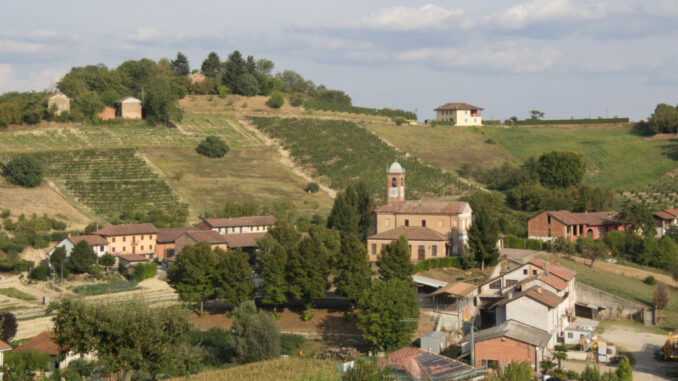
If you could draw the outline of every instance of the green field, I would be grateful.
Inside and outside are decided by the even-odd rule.
[[[232,367],[227,369],[204,372],[183,378],[183,380],[223,381],[230,380],[265,381],[277,380],[284,381],[307,380],[340,380],[340,375],[336,374],[336,367],[340,363],[337,361],[292,357],[285,359],[276,359]]]
[[[34,300],[37,298],[34,296],[17,289],[12,287],[9,288],[0,288],[0,294],[13,298],[29,301]]]
[[[270,136],[280,140],[282,146],[288,150],[297,163],[314,171],[316,176],[325,179],[335,189],[343,189],[352,182],[359,180],[364,182],[379,198],[383,198],[386,178],[386,170],[396,156],[407,172],[407,197],[411,199],[426,197],[440,197],[458,195],[471,190],[469,186],[459,180],[455,175],[424,163],[416,158],[407,156],[388,145],[374,135],[352,122],[340,120],[330,120],[291,118],[286,119],[270,118],[251,118],[256,126]]]

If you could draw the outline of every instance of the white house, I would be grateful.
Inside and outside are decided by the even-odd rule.
[[[231,218],[205,218],[195,226],[205,230],[212,230],[222,234],[258,233],[266,232],[276,223],[276,217],[269,215],[263,216],[254,216]]]
[[[85,240],[99,258],[108,252],[108,244],[107,240],[103,237],[98,235],[82,235],[80,236],[71,236],[66,238],[60,242],[53,248],[49,250],[48,255],[51,256],[55,249],[59,247],[64,247],[66,251],[66,256],[69,257],[73,249],[78,243]]]
[[[482,126],[482,112],[483,108],[465,103],[456,102],[454,103],[447,103],[435,109],[436,113],[436,121],[454,122],[456,126]]]

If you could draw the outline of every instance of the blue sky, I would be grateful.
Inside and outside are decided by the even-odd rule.
[[[237,1],[195,0],[191,1],[147,0],[106,2],[93,0],[31,1],[4,2],[0,7],[0,91],[52,88],[57,79],[72,67],[100,63],[115,67],[126,59],[174,57],[179,50],[187,55],[192,67],[198,67],[209,51],[216,51],[223,59],[236,48],[244,54],[274,60],[277,70],[292,69],[313,81],[348,92],[356,105],[417,110],[421,118],[432,117],[434,108],[445,102],[462,101],[485,107],[485,118],[526,117],[531,109],[543,110],[548,118],[628,116],[635,120],[646,118],[660,101],[678,105],[678,0],[613,0],[591,1],[572,0],[382,1]]]

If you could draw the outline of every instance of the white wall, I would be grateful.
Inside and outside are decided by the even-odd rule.
[[[514,320],[543,330],[549,332],[554,332],[553,325],[553,316],[549,312],[549,308],[533,300],[524,296],[506,305],[506,320]]]

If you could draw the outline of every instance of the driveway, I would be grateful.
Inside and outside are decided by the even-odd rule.
[[[669,373],[675,373],[677,368],[675,364],[657,361],[654,357],[655,351],[662,348],[666,340],[666,336],[658,334],[634,330],[628,327],[612,326],[605,330],[602,336],[607,342],[622,347],[633,354],[637,363],[633,366],[634,372],[634,380],[638,381],[643,380],[664,380],[669,379]]]

